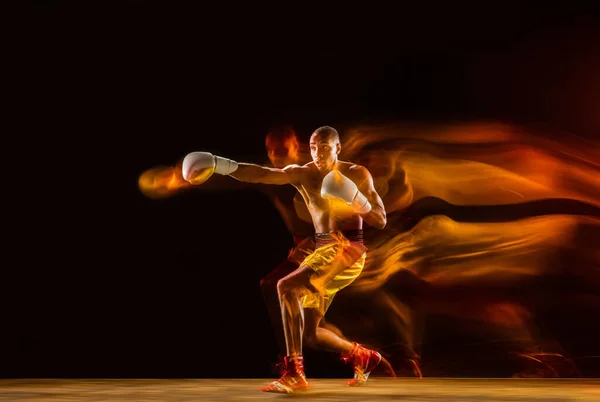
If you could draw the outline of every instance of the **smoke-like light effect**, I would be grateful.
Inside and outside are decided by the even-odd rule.
[[[582,232],[600,236],[600,146],[571,137],[558,140],[540,137],[506,125],[492,124],[421,126],[406,124],[351,129],[344,139],[343,159],[362,161],[383,182],[379,184],[386,206],[395,202],[389,195],[395,186],[389,184],[394,176],[407,177],[404,187],[411,186],[413,195],[412,205],[388,211],[388,227],[383,231],[367,230],[369,254],[365,271],[345,293],[346,309],[355,308],[357,299],[365,303],[364,295],[379,295],[365,300],[370,307],[362,318],[380,330],[371,334],[361,330],[360,319],[338,312],[334,319],[336,325],[374,345],[384,348],[386,342],[399,342],[406,361],[418,355],[417,347],[423,335],[415,322],[430,316],[445,316],[477,323],[472,331],[492,330],[517,349],[516,356],[527,356],[527,363],[540,360],[531,356],[549,348],[554,357],[562,356],[562,366],[568,354],[549,333],[541,340],[534,311],[548,294],[538,288],[539,284],[563,280],[600,293],[600,253],[594,242],[582,242]],[[557,361],[523,369],[523,375],[533,375],[570,376],[578,374],[572,363],[559,374],[554,368]],[[386,322],[384,337],[376,321]],[[367,316],[376,313],[377,319]]]
[[[393,164],[403,166],[415,191],[415,197],[437,196],[451,203],[466,204],[500,204],[552,197],[578,199],[598,205],[600,198],[600,176],[596,175],[600,167],[600,148],[597,143],[565,135],[561,141],[529,133],[511,126],[498,124],[431,125],[403,125],[359,128],[350,130],[343,142],[342,157],[349,160],[360,159],[364,153],[368,153],[375,169]]]
[[[164,198],[169,197],[183,189],[190,188],[192,185],[184,179],[182,175],[181,164],[177,164],[174,166],[158,166],[147,170],[142,173],[138,180],[138,186],[141,192],[146,196],[150,198]]]

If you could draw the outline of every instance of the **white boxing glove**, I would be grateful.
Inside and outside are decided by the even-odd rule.
[[[372,207],[367,199],[358,189],[358,188],[354,182],[336,170],[333,170],[323,178],[321,189],[321,196],[325,199],[337,198],[342,200],[352,207],[354,211],[360,214],[368,213]]]
[[[192,184],[202,184],[214,173],[225,175],[232,173],[238,168],[238,163],[232,160],[214,155],[207,152],[193,152],[186,155],[182,164],[182,175],[184,179]]]

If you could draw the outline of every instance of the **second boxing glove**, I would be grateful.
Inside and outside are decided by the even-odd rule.
[[[337,170],[333,170],[324,177],[321,186],[321,195],[323,199],[337,198],[343,200],[354,209],[357,213],[362,214],[368,213],[371,209],[371,205],[367,199],[358,189],[355,183]]]

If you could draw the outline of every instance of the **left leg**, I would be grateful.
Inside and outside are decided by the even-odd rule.
[[[302,299],[305,294],[316,292],[310,282],[313,271],[308,267],[304,265],[280,280],[277,285],[279,299],[286,344],[287,356],[295,356],[302,355],[302,338],[304,333],[305,319]]]
[[[281,378],[261,390],[265,392],[292,393],[308,389],[308,384],[304,372],[302,349],[302,339],[305,323],[302,301],[303,296],[314,291],[311,287],[310,280],[313,271],[305,265],[301,265],[298,269],[278,281],[277,287],[286,346],[286,355],[284,359],[284,370]]]

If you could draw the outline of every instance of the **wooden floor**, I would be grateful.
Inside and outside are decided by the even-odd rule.
[[[245,400],[268,401],[291,397],[309,401],[423,401],[555,401],[600,401],[600,380],[576,379],[543,380],[523,379],[441,379],[427,378],[422,380],[405,378],[394,379],[374,378],[363,388],[346,388],[344,379],[313,379],[311,391],[293,396],[263,393],[258,389],[269,383],[271,379],[201,379],[179,380],[104,380],[100,379],[84,380],[0,380],[0,401],[238,401]]]

